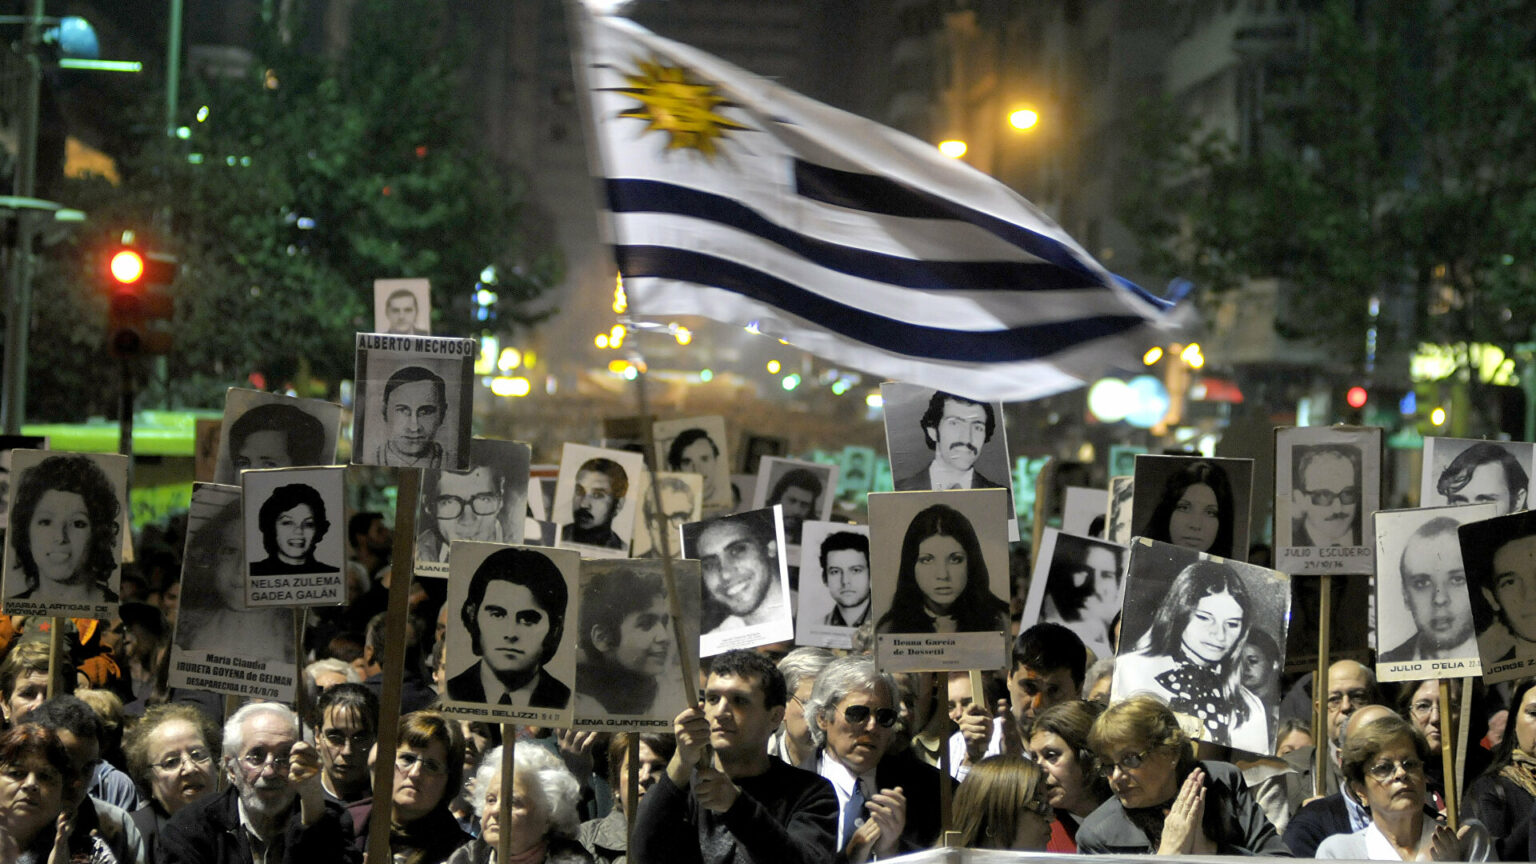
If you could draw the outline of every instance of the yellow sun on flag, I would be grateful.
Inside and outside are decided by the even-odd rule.
[[[638,71],[623,73],[630,87],[614,88],[639,102],[638,106],[620,113],[619,117],[648,121],[646,132],[657,130],[669,135],[668,149],[695,149],[710,158],[717,154],[717,139],[724,139],[732,131],[750,129],[717,113],[716,107],[732,105],[712,84],[695,81],[685,68],[664,65],[660,60],[637,60]]]

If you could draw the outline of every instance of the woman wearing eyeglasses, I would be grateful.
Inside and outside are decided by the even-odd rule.
[[[1171,708],[1153,696],[1139,693],[1109,707],[1094,722],[1087,740],[1114,795],[1086,817],[1075,837],[1079,851],[1092,854],[1146,854],[1171,855],[1198,854],[1290,856],[1288,850],[1253,797],[1236,766],[1224,762],[1195,760],[1191,744]]]
[[[173,815],[187,805],[217,791],[217,758],[222,742],[222,730],[200,709],[185,703],[171,703],[150,708],[128,734],[123,744],[130,774],[140,788],[145,802],[130,815],[144,840],[149,861],[157,860],[156,847],[160,830]]]
[[[1243,650],[1253,623],[1254,605],[1242,575],[1226,564],[1200,559],[1180,570],[1163,599],[1148,630],[1136,641],[1134,650],[1117,658],[1114,675],[1114,691],[1117,695],[1144,690],[1168,702],[1173,711],[1193,717],[1204,726],[1205,740],[1255,753],[1265,753],[1271,748],[1269,710],[1242,682]]]
[[[1088,736],[1094,721],[1104,710],[1099,702],[1076,700],[1051,706],[1036,717],[1031,727],[1028,748],[1035,762],[1044,773],[1043,783],[1047,801],[1054,812],[1047,852],[1067,853],[1077,852],[1075,837],[1081,823],[1111,795],[1109,785],[1099,771],[1099,762],[1088,745]]]
[[[1488,831],[1479,822],[1468,820],[1454,833],[1426,803],[1425,761],[1429,758],[1429,745],[1420,731],[1395,714],[1371,720],[1349,734],[1341,755],[1341,769],[1353,795],[1368,805],[1372,823],[1356,832],[1328,837],[1315,850],[1318,859],[1472,861],[1487,861],[1491,847]]]
[[[817,678],[804,710],[817,751],[811,767],[834,787],[839,802],[838,849],[853,864],[858,864],[872,855],[883,857],[930,847],[939,838],[939,771],[919,761],[908,748],[894,748],[899,701],[897,686],[889,674],[878,671],[869,656],[850,656],[831,661]]]
[[[390,846],[394,864],[440,864],[471,838],[460,827],[449,806],[462,783],[464,743],[459,723],[432,711],[418,711],[403,716],[399,722],[393,786]],[[372,812],[355,829],[358,850],[365,850]]]
[[[1052,808],[1047,802],[1041,769],[1020,755],[998,755],[984,759],[973,766],[955,793],[953,804],[955,830],[960,834],[958,846],[964,848],[1022,851],[1045,851],[1052,834],[1051,822]]]
[[[1499,860],[1529,860],[1533,811],[1536,812],[1536,677],[1518,681],[1513,691],[1505,733],[1499,744],[1494,747],[1491,761],[1486,769],[1469,787],[1465,795],[1466,817],[1478,819],[1495,839]]]

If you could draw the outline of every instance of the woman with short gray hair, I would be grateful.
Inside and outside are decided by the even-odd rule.
[[[510,810],[510,835],[509,864],[591,864],[591,857],[575,838],[579,827],[577,808],[581,793],[578,782],[558,757],[542,746],[526,742],[514,750],[513,793]],[[447,864],[494,864],[500,836],[499,824],[502,777],[502,747],[495,747],[483,756],[472,786],[472,802],[480,819],[481,835],[459,848],[448,860]]]

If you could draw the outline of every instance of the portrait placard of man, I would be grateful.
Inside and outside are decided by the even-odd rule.
[[[800,547],[795,638],[796,645],[848,649],[853,645],[857,627],[869,621],[872,605],[871,572],[868,526],[813,519],[805,523]]]
[[[1421,505],[1443,504],[1450,505],[1487,502],[1496,504],[1500,516],[1527,508],[1533,449],[1536,445],[1520,442],[1479,441],[1430,437],[1425,442],[1423,484],[1421,491]]]
[[[1524,511],[1462,525],[1458,532],[1464,566],[1474,593],[1473,602],[1478,608],[1478,644],[1485,682],[1492,684],[1527,676],[1536,665],[1536,511]]]
[[[628,476],[622,466],[610,459],[597,458],[585,461],[577,471],[574,490],[571,499],[571,521],[562,527],[560,536],[562,544],[571,543],[615,549],[625,549],[625,542],[613,529],[614,520],[622,512],[628,490]]]
[[[1361,504],[1362,491],[1359,449],[1342,443],[1298,447],[1293,450],[1292,483],[1292,546],[1303,547],[1359,546],[1361,542]]]
[[[466,470],[469,464],[473,363],[480,344],[472,339],[417,336],[390,336],[374,333],[358,333],[352,459],[354,463],[393,467]]]
[[[1045,564],[1045,578],[1031,580],[1021,619],[1025,626],[1034,623],[1056,623],[1071,629],[1098,658],[1114,654],[1112,628],[1121,611],[1124,549],[1113,543],[1047,527],[1042,536],[1040,560]]]
[[[633,551],[636,558],[662,558],[663,534],[671,558],[682,559],[681,537],[679,530],[683,524],[698,520],[701,515],[702,480],[696,475],[671,472],[663,472],[655,475],[646,474],[647,482],[637,492],[640,498],[644,524],[643,532],[637,527]],[[652,493],[649,482],[657,484],[656,494]],[[661,510],[656,509],[659,496]]]
[[[781,506],[786,542],[792,547],[799,547],[804,522],[808,519],[825,519],[830,517],[832,499],[827,490],[836,488],[836,466],[764,456],[761,461],[754,493],[763,497],[753,502],[755,508]]]
[[[703,505],[706,515],[723,514],[733,509],[729,455],[725,449],[725,427],[723,418],[716,415],[676,420],[658,421],[653,426],[657,461],[669,471],[695,473],[703,477]]]
[[[1432,670],[1416,661],[1464,661],[1474,666],[1457,670],[1472,676],[1479,673],[1472,594],[1462,557],[1458,534],[1461,525],[1494,516],[1493,505],[1442,507],[1377,512],[1375,522],[1380,564],[1377,583],[1379,680],[1420,680]]]
[[[571,661],[569,650],[561,651],[567,617],[572,611],[570,581],[552,556],[573,554],[528,548],[468,543],[454,547],[464,550],[467,562],[478,558],[458,608],[458,621],[467,635],[474,662],[449,677],[446,686],[449,701],[517,708],[563,710],[570,706],[572,688],[550,670],[558,654]],[[454,668],[459,657],[449,655],[449,669]]]
[[[896,469],[895,491],[966,489],[978,488],[1008,488],[1006,483],[993,480],[976,470],[976,463],[985,444],[992,440],[999,424],[992,404],[934,390],[919,423],[925,442],[933,457],[927,464],[905,475]]]
[[[788,574],[779,554],[783,534],[771,507],[684,525],[684,556],[700,562],[705,599],[703,612],[701,653],[706,656],[728,648],[753,646],[789,638],[794,634],[788,596]]]
[[[423,472],[422,508],[417,520],[423,527],[416,540],[416,561],[418,574],[446,576],[451,542],[462,541],[521,543],[525,510],[529,454],[528,445],[515,442],[474,439],[471,443],[471,465],[468,471],[439,470]]]
[[[315,399],[303,399],[231,387],[226,393],[221,446],[215,469],[215,481],[227,485],[238,484],[240,472],[251,469],[321,466],[334,463],[341,409],[339,405]]]
[[[378,332],[397,335],[430,335],[430,314],[422,314],[429,308],[430,284],[426,279],[381,279],[374,282],[375,309],[375,327]]]
[[[374,464],[397,467],[442,468],[443,446],[435,439],[447,412],[445,384],[442,378],[430,370],[417,366],[406,366],[396,371],[385,383],[382,415],[388,429],[388,438],[374,450]]]
[[[819,552],[822,580],[833,600],[834,606],[823,619],[822,623],[828,626],[858,628],[868,622],[871,606],[870,597],[869,543],[867,534],[848,531],[840,531],[830,534],[821,542]]]

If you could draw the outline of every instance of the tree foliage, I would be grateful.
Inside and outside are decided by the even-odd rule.
[[[561,276],[556,254],[528,247],[518,229],[524,189],[519,172],[494,160],[475,133],[476,119],[466,84],[465,48],[445,5],[427,0],[360,0],[352,8],[348,45],[337,59],[306,53],[285,37],[302,22],[262,21],[246,74],[188,80],[182,101],[191,137],[165,140],[152,122],[140,122],[134,149],[119,155],[123,184],[77,183],[60,194],[91,213],[90,228],[58,252],[38,280],[57,284],[75,302],[40,305],[39,329],[57,326],[69,307],[102,308],[103,300],[87,297],[91,253],[124,227],[135,227],[146,244],[176,253],[184,264],[176,287],[175,347],[167,375],[173,404],[218,407],[224,387],[242,385],[259,372],[270,385],[330,391],[353,371],[353,332],[372,330],[372,280],[384,277],[425,277],[433,282],[433,333],[471,336],[487,325],[472,321],[472,299],[483,270],[494,267],[498,300],[495,328],[506,331],[539,319],[535,303]],[[74,387],[98,375],[100,338],[74,327],[69,350],[34,366],[31,417],[79,417],[85,404],[56,392],[55,380]],[[152,116],[148,97],[139,118]]]
[[[1370,299],[1379,298],[1395,320],[1383,321],[1383,339],[1395,333],[1401,349],[1422,341],[1511,343],[1528,337],[1536,306],[1536,271],[1532,257],[1536,228],[1536,2],[1529,0],[1441,3],[1434,0],[1321,0],[1304,6],[1308,46],[1296,55],[1263,60],[1271,84],[1262,106],[1262,133],[1239,146],[1230,136],[1204,128],[1167,102],[1147,106],[1140,116],[1126,220],[1141,242],[1149,267],[1190,278],[1216,296],[1252,277],[1281,277],[1291,286],[1291,305],[1303,326],[1283,335],[1313,338],[1356,369],[1361,364]]]

